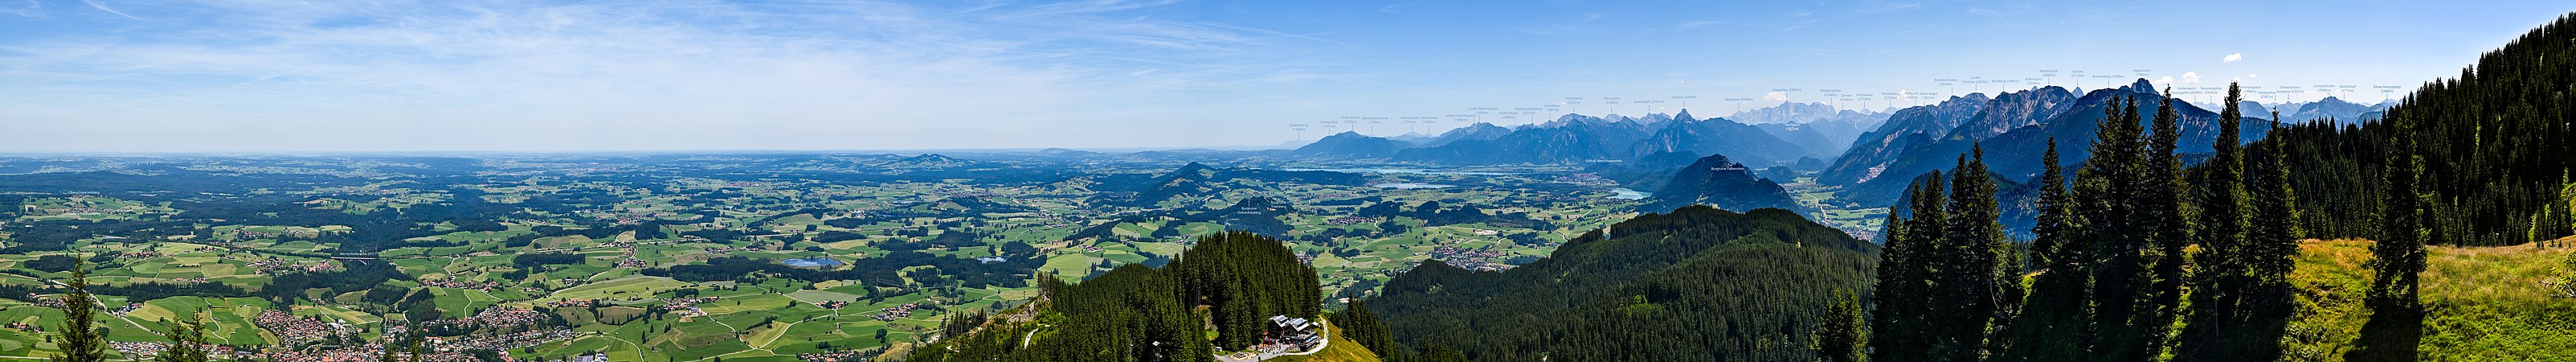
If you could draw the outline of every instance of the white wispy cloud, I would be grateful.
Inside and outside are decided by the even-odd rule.
[[[2232,63],[2237,62],[2242,60],[2243,56],[2241,53],[2232,53],[2227,55],[2222,58],[2222,63]]]
[[[109,7],[101,0],[83,0],[84,3],[96,9],[135,20],[144,20]]]
[[[25,6],[16,8],[10,10],[11,13],[19,16],[33,18],[42,19],[46,18],[42,3],[37,0],[24,0]]]
[[[2180,84],[2197,84],[2202,81],[2202,77],[2195,72],[2188,71],[2181,75]]]
[[[1923,4],[1918,2],[1913,3],[1888,3],[1872,4],[1856,10],[1859,12],[1884,12],[1900,10],[1920,8]]]
[[[1590,29],[1590,25],[1604,18],[1606,15],[1598,13],[1585,13],[1577,15],[1575,19],[1554,21],[1547,23],[1527,25],[1515,28],[1520,32],[1538,35],[1551,36],[1575,32]]]
[[[955,9],[880,3],[750,4],[705,1],[617,4],[423,1],[382,3],[226,0],[159,5],[141,14],[183,17],[202,25],[155,24],[128,31],[0,40],[0,112],[0,131],[15,134],[131,134],[141,140],[164,136],[170,149],[219,149],[241,140],[291,138],[292,142],[263,141],[252,149],[555,149],[874,148],[933,147],[917,135],[977,133],[995,145],[1098,134],[1105,144],[1153,121],[1101,127],[1083,125],[1087,117],[1144,117],[1170,109],[1151,109],[1173,94],[1234,92],[1335,78],[1329,60],[1298,56],[1295,47],[1329,40],[1215,22],[1166,20],[1130,13],[1168,2],[1084,2]],[[101,144],[39,144],[11,144],[10,149],[97,149]],[[97,0],[87,0],[91,6],[135,20]],[[977,122],[941,122],[958,117],[978,117]]]

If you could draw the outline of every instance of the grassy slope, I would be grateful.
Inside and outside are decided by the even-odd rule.
[[[2548,297],[2543,284],[2574,248],[2540,248],[2530,245],[2503,247],[2469,248],[2431,247],[2428,270],[2421,276],[2421,298],[2428,307],[2420,353],[2428,360],[2484,361],[2489,360],[2576,360],[2576,299]],[[2360,302],[2368,284],[2369,241],[2334,240],[2304,242],[2293,281],[2300,289],[2301,312],[2293,320],[2286,340],[2292,360],[2319,361],[2339,360],[2370,315]],[[2576,238],[2559,240],[2558,245],[2576,245]]]
[[[1290,356],[1264,362],[1377,362],[1381,359],[1371,351],[1356,342],[1343,337],[1343,330],[1328,323],[1327,327],[1330,340],[1324,350],[1311,355],[1299,356]]]

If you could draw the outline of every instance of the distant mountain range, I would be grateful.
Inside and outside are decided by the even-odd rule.
[[[1451,165],[1543,164],[1570,164],[1637,161],[1664,153],[1687,153],[1691,158],[1720,153],[1745,164],[1766,167],[1791,163],[1806,157],[1832,157],[1860,135],[1862,128],[1884,118],[1875,113],[1836,111],[1825,105],[1789,103],[1774,107],[1780,110],[1749,113],[1773,122],[1757,126],[1722,118],[1700,119],[1684,110],[1673,115],[1651,114],[1641,117],[1612,115],[1607,118],[1571,113],[1545,123],[1508,128],[1482,122],[1431,136],[1378,137],[1349,132],[1334,134],[1297,148],[1279,152],[1282,157],[1376,159]]]
[[[1491,140],[1510,134],[1513,130],[1487,123],[1480,122],[1467,126],[1451,130],[1419,144],[1424,147],[1437,147],[1463,140]]]
[[[1511,165],[1516,162],[1558,166],[1567,163],[1622,163],[1664,153],[1687,153],[1692,159],[1705,155],[1722,155],[1763,169],[1807,158],[1832,158],[1843,153],[1865,130],[1880,126],[1889,116],[1875,111],[1845,111],[1825,103],[1779,103],[1760,109],[1750,109],[1724,119],[1699,119],[1686,109],[1675,114],[1648,114],[1640,116],[1565,114],[1550,121],[1507,128],[1481,122],[1435,134],[1401,134],[1397,137],[1375,137],[1357,132],[1340,132],[1277,154],[1295,158],[1380,158],[1441,165]]]
[[[2380,114],[2397,104],[2393,99],[2370,105],[2354,103],[2334,97],[2327,97],[2316,102],[2276,104],[2262,108],[2266,110],[2277,109],[2281,112],[2285,121],[2294,122],[2303,122],[2321,119],[2331,119],[2340,124],[2355,124],[2378,119]],[[2269,117],[2267,112],[2247,111],[2247,115]]]
[[[2039,162],[2048,139],[2056,138],[2063,163],[2071,165],[2083,162],[2097,125],[2104,113],[2102,107],[2118,97],[2146,102],[2139,110],[2150,123],[2160,95],[2152,84],[2142,79],[2131,85],[2113,89],[2097,89],[2075,99],[2062,88],[2046,87],[2010,93],[1990,98],[1980,93],[1961,96],[1936,104],[1899,110],[1879,129],[1869,133],[1818,176],[1821,183],[1845,186],[1844,199],[1863,205],[1887,205],[1896,201],[1906,183],[1925,172],[1948,169],[1974,145],[1983,144],[1991,170],[2007,180],[2028,180],[2044,168]],[[2216,137],[2217,112],[2175,99],[2183,136],[2180,146],[2185,154],[2210,153]],[[2267,133],[2265,116],[2248,112],[2239,143],[2259,139]]]
[[[1269,183],[1291,182],[1317,184],[1354,186],[1366,184],[1366,177],[1360,174],[1325,171],[1292,171],[1248,168],[1216,168],[1192,161],[1170,172],[1158,175],[1140,174],[1121,174],[1090,176],[1058,183],[1064,187],[1081,187],[1096,193],[1089,202],[1112,205],[1149,206],[1176,199],[1216,197],[1229,189]],[[1236,180],[1252,180],[1261,182],[1241,183]]]
[[[994,165],[984,162],[957,158],[935,153],[930,153],[878,162],[871,165],[876,167],[900,171],[907,170],[936,170],[990,167]]]
[[[1828,104],[1784,102],[1773,106],[1741,111],[1724,118],[1737,122],[1754,125],[1775,136],[1796,144],[1806,150],[1808,156],[1827,158],[1841,154],[1863,133],[1878,126],[1888,119],[1889,113],[1848,110],[1839,110]]]
[[[1375,158],[1391,155],[1399,150],[1412,147],[1409,143],[1390,139],[1363,135],[1354,131],[1346,131],[1327,136],[1288,152],[1291,156],[1310,157]]]

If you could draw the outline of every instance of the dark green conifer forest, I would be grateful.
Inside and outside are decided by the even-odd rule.
[[[1569,241],[1544,261],[1501,272],[1474,272],[1429,262],[1388,282],[1382,295],[1363,301],[1393,332],[1400,349],[1422,350],[1426,361],[1451,348],[1473,361],[1638,361],[1813,360],[1819,355],[1811,349],[1814,326],[1838,319],[1832,303],[1838,290],[1864,290],[1873,266],[1869,256],[1877,247],[1780,209],[1758,209],[1743,213],[1692,205],[1663,214],[1643,215],[1608,228],[1615,236],[1597,230]],[[1853,309],[1839,314],[1846,319],[1859,312]]]
[[[1315,272],[1275,239],[1248,232],[1228,232],[1204,237],[1165,268],[1157,269],[1140,264],[1128,264],[1081,283],[1068,284],[1049,278],[1040,279],[1045,293],[1041,309],[966,319],[944,342],[929,345],[911,356],[911,361],[1213,361],[1213,349],[1240,350],[1257,340],[1272,315],[1311,319],[1320,316],[1321,293]],[[1207,336],[1211,321],[1216,333],[1213,343]]]

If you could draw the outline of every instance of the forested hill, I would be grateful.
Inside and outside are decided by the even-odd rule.
[[[2380,119],[2353,127],[2328,120],[2308,120],[2267,141],[2288,146],[2294,181],[2309,216],[2304,222],[2321,237],[2379,237],[2373,216],[2382,208],[2376,201],[2387,180],[2385,166],[2391,154],[2408,148],[2421,158],[2422,191],[2429,197],[2439,243],[2466,245],[2514,245],[2571,233],[2575,222],[2561,192],[2571,187],[2570,167],[2576,165],[2576,101],[2576,41],[2576,17],[2562,17],[2480,57],[2478,62],[2455,77],[2426,83]]]
[[[1816,358],[1807,348],[1808,331],[1825,317],[1834,293],[1867,289],[1877,247],[1780,209],[1757,209],[1745,214],[1694,205],[1663,214],[1648,214],[1571,239],[1545,260],[1503,272],[1471,272],[1430,261],[1389,281],[1381,294],[1364,302],[1392,332],[1395,340],[1413,349],[1460,350],[1473,361],[1796,361]]]
[[[978,316],[953,319],[944,331],[951,337],[918,350],[907,361],[1212,361],[1211,347],[1236,352],[1257,342],[1271,315],[1313,319],[1320,316],[1321,293],[1315,271],[1275,239],[1244,232],[1230,232],[1204,237],[1165,268],[1158,269],[1131,263],[1082,283],[1069,285],[1052,278],[1040,278],[1046,301],[989,318]]]
[[[1655,202],[1641,206],[1644,210],[1653,211],[1671,210],[1685,205],[1706,204],[1729,210],[1749,210],[1761,208],[1779,208],[1802,212],[1813,211],[1798,204],[1787,191],[1773,180],[1756,176],[1745,165],[1733,162],[1723,155],[1710,155],[1674,172],[1664,186],[1654,194]]]

